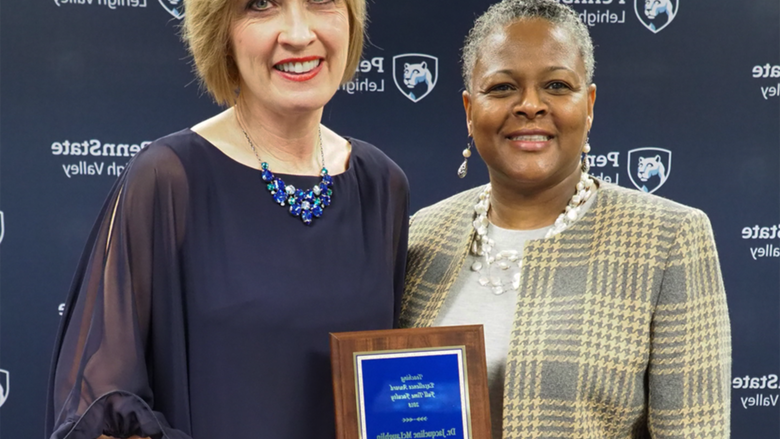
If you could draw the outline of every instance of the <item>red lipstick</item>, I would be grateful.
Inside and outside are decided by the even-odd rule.
[[[324,59],[317,56],[308,56],[310,57],[290,58],[282,60],[274,64],[274,70],[284,78],[296,82],[303,82],[311,80],[319,74],[322,69]],[[312,61],[319,60],[320,62],[316,67],[309,71],[300,73],[290,72],[286,72],[280,69],[282,65],[290,63],[303,63]]]

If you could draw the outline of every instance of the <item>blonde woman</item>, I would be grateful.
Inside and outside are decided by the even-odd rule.
[[[320,124],[323,108],[355,69],[361,55],[365,17],[365,0],[188,0],[184,34],[202,82],[214,98],[228,109],[190,128],[159,139],[138,154],[116,184],[104,206],[74,280],[55,351],[46,430],[50,439],[93,439],[101,436],[169,438],[326,438],[334,435],[327,332],[389,328],[397,321],[406,255],[408,184],[402,171],[378,149],[360,140],[342,137]]]

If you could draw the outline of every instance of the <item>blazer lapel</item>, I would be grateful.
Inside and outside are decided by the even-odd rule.
[[[474,218],[473,208],[483,187],[478,187],[450,198],[420,211],[412,218],[409,247],[405,293],[403,301],[400,322],[402,327],[427,327],[433,324],[448,292],[457,278],[468,253],[474,232],[471,224]]]

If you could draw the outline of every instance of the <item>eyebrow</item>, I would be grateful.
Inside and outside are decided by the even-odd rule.
[[[562,66],[551,66],[545,69],[544,68],[544,73],[555,72],[553,71],[563,70],[575,73],[572,69]],[[512,75],[514,70],[508,69],[502,69],[491,72],[487,72],[485,76],[491,75],[490,76],[499,74]]]
[[[552,66],[545,69],[545,72],[551,72],[559,70],[564,70],[572,72],[575,72],[571,69],[566,67],[560,66]]]

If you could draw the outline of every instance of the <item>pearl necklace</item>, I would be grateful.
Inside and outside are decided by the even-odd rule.
[[[479,279],[479,285],[491,288],[494,294],[499,295],[509,290],[509,285],[505,285],[499,276],[493,274],[492,269],[495,264],[502,270],[507,270],[513,266],[517,266],[517,272],[512,275],[511,290],[517,290],[520,285],[520,270],[522,263],[519,250],[504,250],[494,256],[490,254],[496,242],[487,235],[489,222],[487,217],[490,206],[491,185],[489,183],[479,196],[479,200],[474,207],[477,216],[472,224],[475,231],[475,236],[471,248],[471,252],[474,256],[483,257],[484,263],[478,260],[472,264],[471,270],[482,274]],[[562,232],[572,225],[579,217],[582,211],[582,207],[594,193],[594,186],[593,179],[586,172],[582,172],[580,179],[576,186],[576,192],[569,201],[565,209],[558,217],[547,232],[544,238],[549,238]],[[487,268],[487,273],[482,273],[482,268]]]

